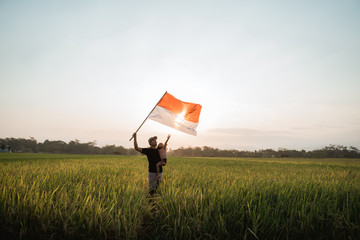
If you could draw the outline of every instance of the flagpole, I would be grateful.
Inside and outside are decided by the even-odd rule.
[[[153,108],[145,119],[136,131],[135,133],[137,133],[142,126],[148,118],[155,108],[159,103],[165,95],[167,92],[167,90],[160,99]],[[133,136],[132,136],[129,141],[131,141],[133,138]]]

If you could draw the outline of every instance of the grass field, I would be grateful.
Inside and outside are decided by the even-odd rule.
[[[149,199],[148,194],[146,157],[140,156],[53,155],[39,154],[5,154],[0,154],[0,227],[1,235],[11,239],[360,239],[360,160],[338,159],[274,159],[190,158],[170,157],[164,171],[164,180],[160,187],[158,195],[153,199]]]

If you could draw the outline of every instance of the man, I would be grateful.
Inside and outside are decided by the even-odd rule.
[[[139,152],[146,155],[149,163],[148,171],[149,170],[148,174],[149,188],[149,192],[151,196],[155,193],[159,183],[162,179],[162,168],[160,165],[160,170],[159,177],[157,180],[156,177],[157,173],[156,168],[156,164],[161,161],[159,152],[157,148],[157,138],[156,136],[149,138],[148,142],[150,146],[150,148],[139,148],[138,146],[136,133],[133,134],[134,142],[134,149]]]

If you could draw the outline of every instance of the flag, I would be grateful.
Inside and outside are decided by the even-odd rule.
[[[202,106],[199,104],[184,102],[175,98],[175,97],[170,94],[166,92],[162,99],[158,103],[150,114],[148,118],[183,132],[194,135],[197,135],[196,128],[198,126],[199,118]]]

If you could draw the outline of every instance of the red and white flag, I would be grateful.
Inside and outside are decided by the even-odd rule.
[[[202,106],[199,104],[184,102],[175,98],[175,97],[168,93],[166,93],[155,107],[148,117],[150,119],[161,123],[168,126],[189,134],[197,135],[196,128],[198,126],[199,118]]]

